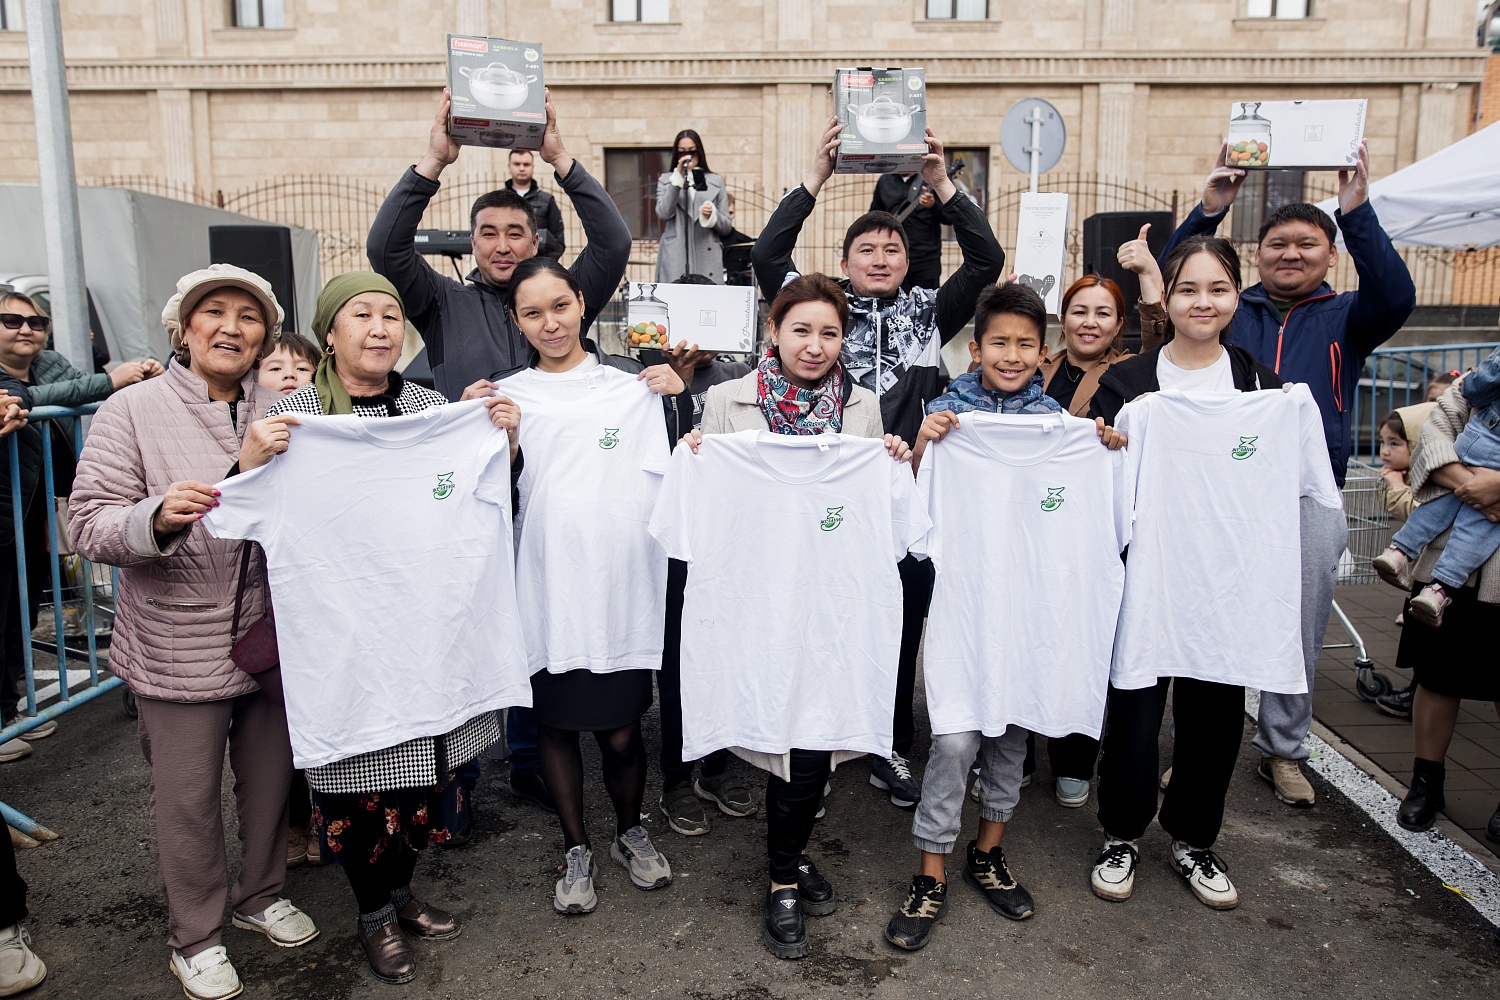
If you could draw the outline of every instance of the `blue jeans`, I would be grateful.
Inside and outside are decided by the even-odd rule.
[[[1475,508],[1463,502],[1451,492],[1428,502],[1418,505],[1391,541],[1409,558],[1415,560],[1437,536],[1450,527],[1452,532],[1433,570],[1434,580],[1456,589],[1465,585],[1470,575],[1487,561],[1500,545],[1500,523],[1491,522]],[[1455,452],[1465,465],[1500,471],[1500,408],[1492,405],[1475,412],[1455,443]]]
[[[532,709],[524,707],[512,707],[507,710],[505,732],[509,753],[509,766],[511,777],[540,774],[537,728]]]

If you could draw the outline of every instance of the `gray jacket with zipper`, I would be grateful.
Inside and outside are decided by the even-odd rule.
[[[531,348],[511,319],[509,289],[483,283],[476,268],[463,283],[438,272],[416,251],[415,236],[423,215],[441,185],[408,168],[380,208],[367,238],[367,253],[372,269],[390,280],[401,293],[408,318],[424,338],[436,389],[451,401],[458,401],[467,385],[498,372],[507,374],[526,366]],[[583,333],[614,294],[623,279],[631,250],[631,233],[610,196],[577,160],[566,177],[557,176],[558,183],[569,196],[582,223],[587,245],[568,268],[582,289],[585,306]]]

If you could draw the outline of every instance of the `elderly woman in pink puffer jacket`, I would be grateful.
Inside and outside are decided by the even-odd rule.
[[[281,896],[286,871],[285,816],[292,763],[284,708],[230,661],[231,629],[242,542],[212,539],[196,522],[216,501],[212,485],[268,444],[249,430],[279,396],[257,384],[254,368],[276,343],[283,314],[268,282],[250,271],[218,264],[183,277],[162,314],[175,354],[164,375],[116,392],[96,413],[82,452],[71,498],[69,525],[79,551],[92,560],[121,568],[110,666],[137,697],[141,746],[151,769],[149,820],[154,854],[169,913],[170,966],[190,998],[224,1000],[242,990],[220,938],[228,869],[221,813],[221,772],[226,743],[234,771],[241,852],[238,878],[232,890],[233,925],[267,935],[278,947],[300,946],[319,934],[312,920]],[[245,594],[241,631],[262,616],[265,598],[255,572]]]

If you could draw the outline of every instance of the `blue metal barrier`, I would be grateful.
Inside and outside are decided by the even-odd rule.
[[[98,409],[98,403],[77,407],[41,406],[30,410],[30,423],[41,431],[42,466],[33,503],[43,502],[46,516],[55,643],[50,644],[56,656],[58,680],[56,700],[41,707],[36,684],[25,532],[18,443],[13,434],[7,444],[16,565],[16,594],[19,607],[26,693],[19,720],[0,730],[0,743],[10,740],[124,684],[118,677],[100,680],[97,617],[92,566],[79,556],[79,571],[82,581],[82,623],[87,641],[87,650],[67,649],[64,597],[67,591],[60,548],[54,478],[53,435],[49,420],[72,420],[72,444],[75,457],[81,452],[84,431],[82,418]],[[38,841],[56,839],[57,834],[1,802],[0,813],[8,824]],[[87,659],[89,680],[79,688],[72,685],[68,676],[68,654]]]
[[[1374,351],[1367,360],[1356,390],[1352,422],[1352,454],[1365,457],[1379,466],[1379,425],[1393,409],[1424,401],[1428,380],[1442,373],[1461,372],[1473,367],[1499,345],[1491,342],[1413,347],[1380,348]]]

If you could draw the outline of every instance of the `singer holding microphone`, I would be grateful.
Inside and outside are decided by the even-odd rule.
[[[659,243],[655,278],[658,283],[670,283],[688,273],[704,275],[718,285],[725,282],[722,239],[732,230],[727,191],[723,177],[709,171],[702,141],[696,131],[687,129],[678,133],[673,145],[673,168],[660,176],[657,187],[656,212],[664,224]]]

